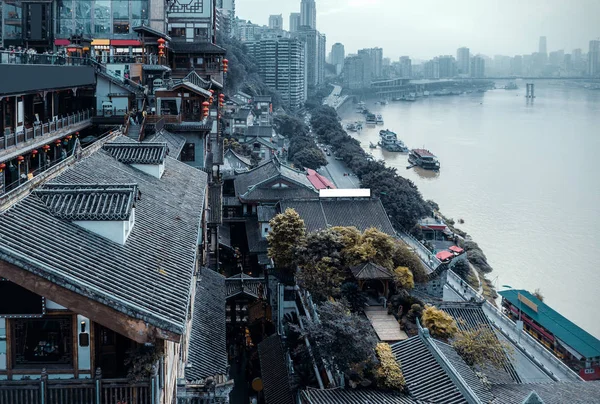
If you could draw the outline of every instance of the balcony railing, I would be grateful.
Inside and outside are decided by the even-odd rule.
[[[90,58],[74,57],[63,54],[30,54],[26,52],[10,51],[2,51],[0,54],[0,64],[24,64],[47,65],[69,65],[73,66],[86,65],[90,65]]]
[[[83,123],[90,122],[90,117],[94,114],[89,110],[85,110],[62,117],[57,117],[45,123],[34,123],[33,127],[24,129],[20,132],[14,133],[9,129],[7,129],[4,135],[0,137],[0,150],[7,149],[13,146],[30,141],[43,136],[51,135],[55,132],[61,131],[65,129],[70,128]]]
[[[158,378],[157,374],[148,380],[132,383],[125,379],[103,379],[99,368],[94,377],[89,379],[49,379],[47,373],[43,370],[40,379],[28,380],[0,381],[0,404],[42,404],[49,403],[72,404],[157,404],[160,396]]]

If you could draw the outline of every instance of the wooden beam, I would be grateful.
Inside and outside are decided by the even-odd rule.
[[[103,304],[96,302],[14,265],[4,261],[0,261],[0,276],[32,292],[42,296],[81,315],[139,343],[153,342],[157,339],[164,339],[179,343],[182,336],[173,332],[160,329],[141,320],[130,317],[125,314]]]

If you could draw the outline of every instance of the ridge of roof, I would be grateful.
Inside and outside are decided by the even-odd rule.
[[[127,142],[120,141],[103,144],[103,149],[118,161],[125,164],[162,164],[167,156],[168,147],[166,142]]]

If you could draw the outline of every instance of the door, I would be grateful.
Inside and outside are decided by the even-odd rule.
[[[96,367],[100,367],[103,378],[119,378],[126,377],[127,373],[127,369],[125,362],[129,350],[133,348],[133,342],[127,338],[109,329],[98,324],[95,324],[95,337]]]

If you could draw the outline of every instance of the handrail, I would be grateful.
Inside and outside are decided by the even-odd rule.
[[[75,66],[90,65],[90,59],[86,57],[77,57],[64,54],[32,54],[25,51],[20,52],[15,50],[16,51],[0,51],[0,64],[16,64],[39,65],[70,65]]]
[[[117,76],[115,72],[111,70],[105,65],[96,61],[95,59],[88,59],[91,61],[90,65],[96,66],[102,72],[114,79],[120,81],[124,84],[130,85],[135,89],[140,91],[144,91],[145,87],[139,83],[136,82],[128,78],[122,78],[119,76]]]

